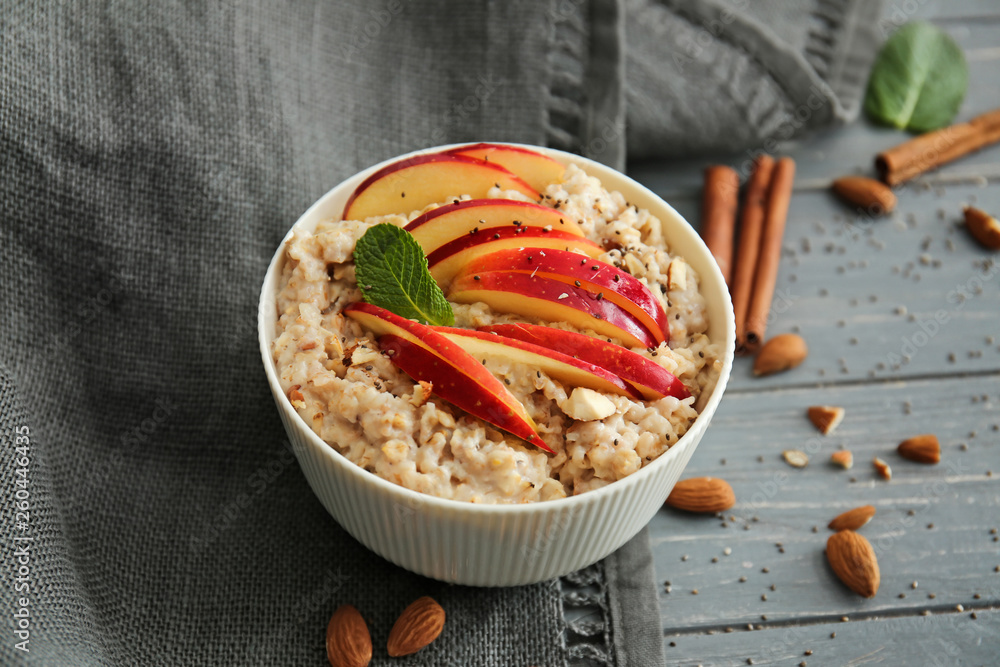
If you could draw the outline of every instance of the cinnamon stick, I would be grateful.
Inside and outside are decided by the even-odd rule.
[[[762,154],[757,159],[747,187],[740,219],[740,229],[734,273],[730,286],[733,302],[736,326],[736,350],[743,353],[746,347],[746,322],[757,264],[769,185],[774,166],[774,160],[770,155]]]
[[[725,165],[716,165],[705,168],[704,181],[701,230],[703,239],[716,260],[727,284],[731,285],[731,272],[736,214],[739,186],[739,177],[735,170]]]
[[[875,166],[881,178],[887,185],[894,186],[932,169],[1000,140],[1000,109],[995,109],[964,123],[957,124],[921,135],[876,155]]]
[[[767,200],[767,206],[753,286],[752,296],[746,322],[746,338],[745,345],[749,351],[755,350],[764,339],[781,257],[781,249],[795,174],[795,162],[791,158],[783,157],[776,164],[772,177]]]

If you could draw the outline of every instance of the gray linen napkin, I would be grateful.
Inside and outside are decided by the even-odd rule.
[[[256,298],[268,260],[293,220],[324,191],[356,170],[398,153],[438,143],[473,140],[506,140],[555,146],[621,166],[625,156],[625,18],[616,0],[569,0],[490,2],[211,0],[146,3],[65,1],[5,3],[0,74],[0,305],[0,426],[3,521],[0,525],[0,560],[16,577],[2,598],[4,631],[0,663],[47,665],[324,664],[324,625],[338,604],[355,604],[369,621],[378,665],[655,665],[664,662],[650,552],[645,531],[604,562],[560,580],[506,590],[456,587],[418,577],[378,559],[343,532],[314,499],[289,452],[260,368],[255,331]],[[407,660],[388,661],[384,648],[389,627],[403,606],[424,593],[437,597],[449,614],[445,633],[432,647]]]
[[[859,111],[871,63],[883,35],[877,27],[883,2],[874,0],[625,0],[627,41],[626,92],[628,118],[627,142],[629,159],[681,156],[696,154],[730,154],[761,148],[771,153],[780,141],[854,119]]]

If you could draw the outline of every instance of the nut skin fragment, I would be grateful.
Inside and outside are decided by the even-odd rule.
[[[835,574],[848,588],[865,598],[870,598],[876,595],[880,582],[880,574],[875,552],[870,543],[862,536],[851,530],[842,530],[831,536],[827,543],[827,559]]]
[[[892,475],[890,466],[884,461],[878,457],[873,458],[873,465],[878,475],[885,480],[890,480]]]
[[[864,213],[871,215],[883,215],[894,210],[898,199],[888,186],[877,180],[859,176],[847,176],[836,179],[831,185],[833,192],[846,202],[864,209]]]
[[[668,506],[685,511],[697,513],[713,513],[730,509],[735,503],[735,494],[731,486],[726,481],[719,478],[707,477],[691,478],[677,482],[665,502]]]
[[[419,380],[417,384],[414,387],[413,392],[408,401],[416,407],[421,407],[429,401],[433,392],[433,383],[425,380]]]
[[[838,450],[832,454],[830,459],[832,463],[846,469],[850,469],[853,465],[853,454],[848,450]]]
[[[807,410],[807,416],[813,424],[823,435],[827,435],[834,431],[844,417],[845,412],[844,408],[837,406],[810,406]]]
[[[937,437],[932,434],[922,434],[905,440],[897,446],[897,451],[901,457],[914,462],[926,464],[937,464],[940,460],[940,445]]]
[[[754,363],[753,371],[755,376],[763,376],[791,369],[802,363],[808,355],[808,348],[803,338],[795,334],[779,334],[766,342],[759,351]]]
[[[809,462],[809,458],[805,453],[798,450],[785,450],[782,455],[786,463],[797,468],[803,468],[807,466]]]
[[[994,250],[1000,250],[1000,223],[993,217],[979,209],[966,206],[963,210],[966,226],[971,235],[984,247]]]
[[[828,524],[828,528],[835,531],[848,530],[856,531],[869,522],[876,512],[875,506],[870,505],[866,505],[851,509],[837,516]]]
[[[332,667],[368,667],[372,656],[372,644],[369,631],[365,622],[359,611],[351,605],[343,605],[335,611],[330,620],[327,628],[326,645],[328,661]]]
[[[389,656],[394,657],[406,656],[417,652],[431,643],[439,636],[443,629],[445,621],[445,610],[432,598],[424,596],[411,603],[402,613],[393,626],[388,637],[387,650]]]

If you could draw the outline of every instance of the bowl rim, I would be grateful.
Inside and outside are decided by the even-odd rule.
[[[666,466],[669,459],[680,455],[680,451],[700,440],[721,400],[731,375],[735,354],[735,322],[732,303],[721,271],[701,237],[691,224],[667,202],[645,186],[623,173],[588,158],[556,149],[520,143],[495,141],[487,143],[536,151],[566,164],[576,164],[590,176],[597,177],[608,191],[620,191],[619,184],[609,184],[607,180],[620,181],[671,215],[701,255],[718,284],[722,286],[725,313],[723,366],[716,384],[691,428],[669,449],[640,470],[597,489],[580,494],[551,500],[512,504],[478,503],[435,496],[410,489],[383,478],[352,462],[312,430],[293,407],[280,385],[279,376],[271,351],[271,340],[267,339],[268,317],[277,322],[277,310],[268,313],[267,305],[276,302],[279,267],[283,265],[285,247],[297,229],[318,223],[320,219],[312,220],[328,201],[360,183],[377,171],[397,161],[424,154],[434,153],[483,142],[462,142],[425,148],[389,158],[342,180],[321,196],[300,216],[283,237],[267,267],[258,302],[258,342],[266,376],[279,409],[288,415],[308,443],[359,481],[369,484],[411,506],[415,503],[424,508],[466,512],[476,515],[518,515],[557,510],[572,512],[574,508],[620,494]],[[703,286],[705,282],[704,267],[697,269]],[[663,215],[650,210],[664,224]],[[686,253],[682,258],[690,264],[689,257]]]

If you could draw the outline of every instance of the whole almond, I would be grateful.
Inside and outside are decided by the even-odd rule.
[[[328,624],[326,640],[327,657],[332,667],[367,667],[372,657],[372,644],[370,634],[366,624],[359,611],[353,605],[342,605],[333,614]]]
[[[814,425],[822,434],[827,435],[833,431],[843,419],[845,412],[844,408],[835,406],[812,406],[807,409],[807,416]]]
[[[831,454],[831,462],[845,469],[850,469],[853,465],[853,454],[848,450],[839,450]]]
[[[880,585],[880,574],[875,552],[870,543],[862,536],[851,530],[838,531],[828,539],[826,554],[832,569],[839,579],[854,592],[866,598],[874,597]]]
[[[848,530],[856,531],[869,522],[876,512],[875,508],[871,505],[865,505],[847,511],[834,518],[828,525],[830,529],[835,531]]]
[[[865,212],[871,215],[883,215],[892,211],[896,206],[897,198],[888,186],[881,182],[870,178],[855,176],[846,176],[833,181],[832,186],[834,193],[847,202],[863,208]]]
[[[908,439],[899,444],[897,451],[904,458],[915,462],[927,464],[937,464],[940,460],[940,445],[936,436],[932,434],[923,434]]]
[[[732,488],[725,480],[711,477],[699,477],[678,481],[666,500],[667,505],[674,508],[697,513],[712,513],[727,510],[735,504],[735,494]]]
[[[993,217],[979,209],[966,206],[963,210],[966,226],[973,237],[981,244],[989,249],[1000,250],[1000,223]]]
[[[445,611],[434,599],[424,596],[414,601],[404,610],[391,629],[387,644],[388,654],[392,657],[406,656],[415,653],[433,642],[442,632],[445,621]]]
[[[753,371],[756,376],[768,375],[794,368],[803,362],[808,354],[808,348],[803,338],[795,334],[780,334],[767,341],[762,347],[758,353],[754,363]]]

